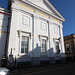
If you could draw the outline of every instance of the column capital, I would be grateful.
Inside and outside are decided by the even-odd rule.
[[[58,26],[62,29],[63,27],[62,23],[61,25]]]
[[[53,24],[53,21],[49,19],[48,22],[49,23]]]
[[[53,21],[52,23],[49,19],[47,22],[49,25],[53,25]]]
[[[38,18],[40,17],[36,14],[31,15],[36,18]]]
[[[14,8],[12,8],[12,11],[18,12],[19,10],[20,9]]]
[[[18,12],[19,10],[18,6],[16,4],[12,4],[12,6],[11,10]]]

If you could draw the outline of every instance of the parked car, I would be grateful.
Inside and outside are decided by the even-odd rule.
[[[10,75],[10,70],[6,68],[2,67],[0,67],[0,75]]]

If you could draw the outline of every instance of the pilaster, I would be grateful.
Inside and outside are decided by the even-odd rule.
[[[38,32],[39,28],[38,30],[39,26],[38,28],[39,22],[39,17],[37,15],[33,15],[33,22],[32,26],[33,24],[32,29],[32,35],[33,33],[32,40],[32,65],[39,65],[40,64],[40,60],[39,59],[40,55],[39,51],[40,49],[38,43],[39,39],[38,41]]]
[[[50,34],[50,54],[53,58],[54,57],[53,46],[53,34],[52,30],[53,32],[52,27],[53,23],[50,21],[49,20],[49,24]]]
[[[17,37],[16,39],[17,35],[17,20],[18,14],[18,10],[17,10],[13,8],[12,9],[12,15],[11,20],[10,29],[9,34],[10,32],[9,39],[8,52],[9,56],[10,54],[12,49],[13,49],[17,50],[16,49],[16,41]],[[14,55],[15,55],[15,51],[13,50],[12,53]]]
[[[39,55],[37,54],[36,56],[37,49],[38,51],[38,45],[39,47],[38,43],[39,39],[38,41],[38,32],[39,28],[38,30],[39,26],[38,28],[39,24],[39,17],[37,15],[33,15],[33,23],[32,30],[33,38],[32,38],[33,40],[32,44],[34,45],[32,45],[34,52],[33,54],[35,55],[33,55],[34,57]]]
[[[55,57],[53,44],[53,37],[52,28],[53,22],[51,21],[49,21],[49,41],[50,45],[49,43],[50,47],[50,58],[49,62],[50,64],[54,64],[55,62],[54,57]]]
[[[62,57],[66,56],[65,55],[64,43],[63,35],[63,31],[62,30],[63,26],[61,24],[59,30],[60,28],[60,36],[61,48]]]

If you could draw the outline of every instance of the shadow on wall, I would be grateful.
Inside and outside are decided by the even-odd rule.
[[[5,15],[4,14],[2,21],[3,19],[1,29],[1,31],[0,35],[1,33],[0,42],[0,62],[2,62],[2,66],[4,66],[8,65],[10,67],[15,66],[17,67],[18,66],[22,67],[21,66],[25,67],[23,66],[36,65],[50,64],[54,64],[56,61],[57,60],[61,59],[60,60],[62,59],[63,61],[63,57],[60,55],[65,55],[62,53],[58,54],[54,53],[53,48],[51,48],[48,50],[47,50],[46,54],[42,54],[41,51],[41,47],[38,46],[38,44],[36,44],[36,48],[32,50],[29,52],[27,53],[29,54],[21,55],[19,54],[18,58],[14,57],[16,58],[14,58],[12,53],[9,57],[11,57],[7,59],[7,56],[8,52],[7,54],[8,50],[7,52],[8,48],[7,50],[8,44],[7,44],[9,37],[8,39],[9,33],[8,32],[9,28],[8,30],[9,24],[10,21],[9,21],[7,16]],[[2,55],[3,56],[6,56],[4,57],[3,58],[2,60]],[[8,64],[7,63],[8,61]]]
[[[61,56],[63,55],[61,54],[57,54],[53,52],[53,48],[52,48],[48,50],[47,50],[46,54],[41,53],[41,47],[38,46],[38,44],[36,44],[36,48],[29,52],[28,53],[28,54],[23,55],[19,55],[19,58],[15,58],[17,57],[13,58],[13,54],[12,56],[11,54],[12,58],[9,59],[8,64],[9,67],[26,67],[31,66],[42,65],[55,64],[57,61],[57,64],[59,60],[59,62],[63,62],[61,61],[65,62],[65,58]],[[56,58],[55,56],[56,54]],[[53,55],[53,56],[52,57],[52,55]]]
[[[0,30],[0,67],[2,65],[3,66],[7,63],[5,63],[7,55],[7,50],[6,52],[7,48],[7,45],[9,44],[7,44],[9,32],[8,34],[8,28],[9,24],[8,15],[4,15],[3,13],[3,15],[0,19],[2,23],[0,24],[2,24]],[[4,12],[5,12],[5,11],[4,10]]]

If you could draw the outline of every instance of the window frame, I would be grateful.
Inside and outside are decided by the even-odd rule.
[[[23,47],[24,48],[24,52],[23,55],[24,53],[27,54],[28,54],[28,47],[29,41],[29,37],[25,36],[21,36],[23,37],[22,38],[24,37],[24,41],[23,39],[21,41],[21,49]],[[22,44],[22,42],[26,42],[25,43],[27,42],[27,47],[25,44],[24,47]],[[27,48],[27,53],[26,52],[25,48]],[[21,52],[22,53],[22,49]],[[26,39],[28,40],[25,40]]]
[[[26,15],[22,15],[22,24],[26,26],[30,27],[30,17]],[[29,19],[29,23],[27,24],[25,24],[25,19],[28,18]]]
[[[20,55],[28,55],[29,52],[29,34],[25,33],[21,33],[21,37],[20,44]],[[21,52],[21,48],[22,36],[27,37],[28,39],[28,53],[24,53],[26,52],[22,53]]]
[[[48,24],[46,20],[40,18],[40,30],[44,32],[47,32],[48,28]],[[45,28],[46,29],[43,28],[44,26]]]
[[[56,54],[60,54],[60,52],[59,49],[60,51],[59,42],[55,42],[55,46]],[[58,43],[58,49],[57,51],[56,44],[57,43]]]
[[[65,44],[66,53],[68,53],[66,54],[70,53],[70,45],[69,42]],[[66,44],[68,44],[69,46],[69,51],[67,51]]]
[[[41,30],[46,31],[48,29],[46,27],[46,23],[42,22],[40,22],[41,28]]]
[[[41,39],[41,54],[43,55],[47,54],[47,40],[45,39]],[[42,40],[46,41],[45,42],[45,52],[43,54],[42,45]]]

